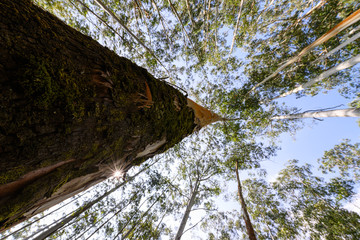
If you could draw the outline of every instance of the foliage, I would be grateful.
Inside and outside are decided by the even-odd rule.
[[[280,173],[275,182],[268,183],[263,180],[255,179],[247,180],[245,183],[248,193],[248,201],[250,205],[250,212],[256,221],[259,237],[259,239],[266,239],[270,238],[281,239],[290,239],[310,237],[310,239],[355,239],[359,238],[360,215],[342,208],[342,203],[346,200],[350,200],[354,193],[353,191],[354,181],[335,177],[328,181],[313,175],[310,165],[298,166],[298,161],[292,159]]]
[[[302,126],[300,121],[271,121],[272,116],[293,113],[299,109],[275,102],[268,102],[272,98],[314,78],[323,72],[359,53],[359,39],[324,60],[318,61],[319,57],[334,48],[351,35],[350,31],[358,27],[358,23],[315,49],[293,65],[280,72],[277,76],[250,94],[252,87],[276,70],[282,63],[296,54],[357,9],[360,5],[358,1],[331,0],[325,1],[282,0],[276,1],[246,1],[240,6],[241,0],[205,1],[107,0],[103,1],[130,30],[147,46],[152,50],[160,62],[135,41],[130,35],[92,0],[34,0],[37,4],[53,13],[81,32],[97,40],[120,55],[128,58],[145,67],[157,77],[169,77],[169,81],[186,90],[191,97],[211,109],[232,120],[216,124],[214,128],[203,130],[165,154],[166,161],[147,171],[145,176],[130,182],[116,195],[105,199],[83,215],[71,226],[60,231],[52,237],[60,239],[94,233],[96,237],[110,239],[120,236],[132,239],[160,239],[174,236],[178,226],[171,223],[173,216],[181,219],[197,183],[195,202],[191,207],[204,209],[201,227],[209,239],[234,239],[245,238],[245,226],[238,211],[226,212],[217,209],[214,199],[226,193],[224,180],[229,181],[235,178],[233,170],[238,161],[245,179],[248,170],[261,168],[261,161],[269,159],[279,149],[277,141],[280,134],[287,132],[293,133]],[[314,174],[310,165],[299,166],[298,161],[291,160],[273,183],[260,178],[244,180],[243,184],[246,191],[245,200],[259,239],[360,239],[360,216],[341,207],[354,195],[354,180],[360,180],[359,163],[359,144],[347,140],[325,153],[319,162],[322,173],[339,172],[341,177],[332,176],[328,181]],[[349,69],[335,74],[309,89],[297,94],[299,98],[306,94],[315,95],[322,91],[336,88],[346,97],[355,97],[359,90],[358,71]],[[232,36],[235,40],[235,50],[229,55]],[[358,99],[351,103],[351,107],[360,107]],[[193,221],[188,228],[199,229]]]
[[[359,181],[360,179],[360,143],[351,144],[350,139],[345,139],[341,144],[335,145],[333,149],[326,151],[323,157],[317,161],[321,164],[320,168],[324,173],[331,172],[335,172],[336,168],[340,172],[341,176],[345,178],[352,177],[350,178]]]

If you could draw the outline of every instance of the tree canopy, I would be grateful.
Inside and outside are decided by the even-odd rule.
[[[302,109],[295,100],[288,102],[288,97],[305,98],[335,92],[348,103],[347,110],[359,115],[359,63],[360,43],[360,2],[351,0],[322,0],[318,1],[290,0],[231,0],[213,1],[183,0],[179,1],[165,0],[33,0],[36,4],[60,18],[68,25],[98,41],[117,54],[129,59],[218,115],[221,120],[191,135],[166,152],[131,170],[124,181],[118,177],[112,177],[87,191],[66,201],[52,214],[50,210],[0,235],[14,239],[43,236],[58,239],[101,239],[183,239],[187,238],[212,239],[249,239],[244,213],[246,208],[257,239],[360,239],[360,212],[344,208],[357,197],[360,177],[360,144],[347,139],[327,149],[317,163],[315,158],[306,163],[290,158],[283,168],[272,180],[267,174],[262,162],[274,159],[281,148],[280,138],[285,134],[296,135],[308,122],[303,121],[304,114],[316,118],[315,112],[337,111],[326,104],[316,109]],[[336,34],[312,49],[307,48],[337,27],[341,27],[348,24]],[[238,204],[236,209],[227,209],[234,202]],[[299,116],[295,119],[286,119],[288,116]],[[292,59],[292,64],[282,68]]]

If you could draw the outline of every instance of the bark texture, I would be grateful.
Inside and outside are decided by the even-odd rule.
[[[257,240],[250,217],[247,210],[247,206],[245,202],[245,200],[243,196],[241,182],[240,182],[238,166],[238,162],[236,162],[236,169],[235,169],[238,186],[238,193],[239,199],[243,213],[243,217],[245,224],[247,233],[250,240]]]
[[[126,172],[131,166],[138,165],[150,157],[171,147],[193,131],[196,127],[193,110],[187,106],[187,99],[178,91],[164,82],[157,80],[144,69],[104,47],[95,41],[71,28],[52,15],[35,6],[28,0],[1,0],[0,6],[0,192],[6,189],[7,193],[0,196],[0,229],[4,229],[38,213],[110,176],[115,167]]]

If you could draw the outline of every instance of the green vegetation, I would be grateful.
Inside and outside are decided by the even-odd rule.
[[[41,162],[16,168],[1,174],[0,184],[11,182],[30,170],[75,157],[83,160],[55,171],[23,190],[30,196],[51,196],[67,182],[86,173],[97,173],[99,166],[113,170],[114,162],[123,157],[135,167],[128,174],[134,175],[139,168],[146,169],[141,175],[129,179],[114,194],[100,198],[121,180],[113,178],[97,186],[91,193],[74,204],[80,208],[88,202],[95,201],[91,208],[79,213],[77,220],[59,229],[50,237],[58,239],[95,237],[109,239],[181,239],[198,237],[202,239],[249,239],[249,222],[244,221],[246,207],[257,239],[360,239],[360,215],[346,206],[358,199],[360,156],[359,143],[345,140],[326,150],[320,159],[289,159],[280,172],[272,179],[267,175],[266,162],[273,161],[281,150],[281,138],[286,134],[295,136],[307,122],[296,120],[273,120],[275,116],[289,115],[308,110],[297,104],[297,100],[273,99],[319,76],[326,71],[359,54],[360,38],[356,39],[332,54],[333,49],[357,34],[360,28],[359,20],[309,52],[265,82],[261,83],[285,63],[360,8],[360,2],[351,0],[306,1],[302,0],[256,1],[229,0],[211,1],[101,0],[119,19],[112,17],[97,4],[97,0],[33,0],[36,4],[51,12],[71,26],[84,34],[75,52],[71,43],[57,32],[52,35],[54,39],[61,39],[59,60],[69,54],[91,68],[98,70],[98,64],[91,65],[88,59],[101,59],[107,67],[100,72],[82,72],[75,60],[59,63],[52,58],[37,59],[30,57],[23,70],[26,77],[21,81],[27,97],[33,99],[32,108],[19,111],[15,122],[12,116],[15,112],[1,113],[9,132],[16,134],[18,141],[15,145],[26,146],[20,156],[26,153],[28,160],[40,150],[33,147],[46,143],[68,142],[68,137],[77,143],[52,158],[44,157]],[[351,108],[359,109],[359,65],[335,72],[322,80],[294,94],[296,98],[306,99],[324,94],[337,92]],[[194,113],[186,107],[186,96],[225,118],[185,139],[194,128]],[[108,96],[99,85],[88,85],[88,76],[106,74],[111,83],[111,106],[107,101]],[[172,148],[165,153],[150,160],[146,157],[135,157],[151,143],[164,139],[168,140],[156,153]],[[58,138],[50,137],[35,138],[34,132],[20,127],[34,124],[44,133],[55,131],[49,123],[59,119]],[[1,214],[10,215],[24,207],[20,196],[5,210],[1,209]],[[145,96],[147,84],[152,96],[152,107],[143,107],[136,100]],[[28,236],[42,228],[35,224],[16,233],[18,238]],[[9,92],[0,97],[4,104],[17,97]],[[83,124],[88,124],[88,134],[78,139],[77,132],[83,132]],[[88,36],[98,41],[109,49],[95,46]],[[137,41],[120,25],[119,21],[136,36]],[[48,23],[37,17],[46,30]],[[46,191],[39,191],[45,183],[49,186]],[[71,216],[72,212],[64,208],[65,216]],[[147,169],[157,157],[162,159]],[[137,140],[139,135],[147,139]],[[236,173],[241,175],[237,183]],[[229,210],[230,205],[237,209]]]

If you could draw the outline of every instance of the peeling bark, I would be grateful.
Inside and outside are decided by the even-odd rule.
[[[0,5],[0,173],[0,190],[4,190],[0,197],[0,230],[10,227],[88,188],[112,175],[115,167],[126,172],[130,167],[140,164],[148,158],[164,151],[180,141],[196,129],[213,122],[207,114],[195,117],[194,111],[199,112],[200,106],[192,103],[189,107],[187,98],[177,90],[164,82],[156,79],[144,69],[104,47],[95,41],[71,28],[49,13],[35,6],[28,0],[1,0]]]

